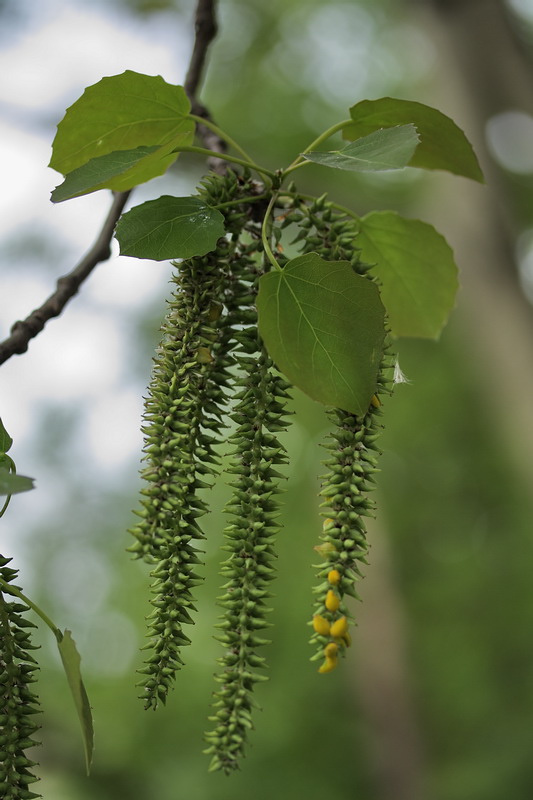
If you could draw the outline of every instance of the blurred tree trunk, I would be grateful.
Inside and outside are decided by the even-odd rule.
[[[438,49],[439,96],[434,103],[461,124],[474,142],[486,176],[487,188],[483,189],[468,181],[446,181],[447,191],[443,193],[440,180],[430,211],[438,227],[447,237],[455,251],[461,274],[462,289],[459,301],[467,352],[486,389],[487,403],[495,418],[495,423],[509,444],[509,453],[529,485],[533,485],[533,416],[531,408],[533,393],[533,310],[521,288],[514,256],[517,219],[511,212],[514,204],[510,184],[489,157],[485,144],[485,123],[496,113],[513,108],[533,113],[533,69],[517,38],[502,0],[429,0],[421,17]],[[428,219],[428,210],[425,206],[423,215]]]
[[[462,276],[458,319],[464,338],[464,353],[485,390],[486,401],[499,437],[509,445],[507,454],[526,486],[533,485],[533,411],[533,309],[521,289],[514,258],[515,238],[518,230],[510,184],[489,157],[485,144],[485,125],[492,115],[511,108],[533,113],[533,69],[511,25],[502,0],[411,0],[417,23],[423,26],[436,47],[438,84],[428,102],[453,117],[473,141],[486,176],[486,188],[456,177],[436,176],[434,195],[424,198],[424,207],[413,210],[424,219],[433,222],[453,246]],[[410,672],[401,597],[395,586],[387,533],[380,524],[370,528],[372,565],[363,586],[364,607],[358,609],[358,685],[354,687],[364,706],[373,750],[374,774],[379,800],[415,800],[423,796],[424,755],[410,688]]]
[[[421,735],[411,689],[412,684],[408,650],[408,624],[405,616],[401,594],[396,584],[389,537],[384,520],[381,515],[377,521],[371,521],[367,527],[371,544],[370,563],[361,590],[364,602],[356,609],[357,627],[355,634],[355,647],[357,654],[357,669],[354,687],[366,720],[370,754],[370,772],[374,781],[378,800],[423,800],[424,760]]]

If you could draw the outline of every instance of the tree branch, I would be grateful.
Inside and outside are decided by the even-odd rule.
[[[196,115],[204,118],[211,119],[208,111],[204,105],[197,101],[196,96],[202,77],[205,65],[207,51],[218,30],[215,14],[216,0],[199,0],[196,13],[195,22],[196,37],[185,82],[184,88],[192,103],[192,112]],[[197,132],[205,147],[215,152],[224,153],[227,149],[225,143],[215,134],[205,126],[199,125]],[[224,174],[228,166],[220,159],[214,157],[208,159],[208,165],[211,169],[219,174]]]
[[[215,4],[216,0],[198,0],[195,21],[195,41],[184,85],[184,89],[191,100],[195,99],[203,73],[208,48],[211,42],[215,37],[218,29],[215,17]]]
[[[110,244],[116,224],[131,192],[115,193],[112,205],[101,230],[96,240],[86,255],[72,271],[58,279],[56,291],[38,308],[31,313],[25,320],[15,322],[11,330],[11,335],[0,344],[0,365],[9,359],[12,355],[21,354],[27,351],[30,340],[38,335],[43,329],[47,321],[60,314],[70,299],[77,293],[80,286],[98,264],[108,259],[111,254]]]
[[[101,230],[93,245],[85,256],[72,271],[58,279],[56,290],[41,306],[33,311],[25,320],[16,322],[12,327],[10,336],[0,343],[0,364],[4,363],[12,356],[26,352],[30,341],[38,335],[50,319],[59,316],[72,297],[76,295],[81,285],[99,263],[107,260],[111,254],[110,245],[115,226],[131,193],[131,191],[114,194],[112,205]],[[204,68],[208,48],[217,31],[215,12],[216,0],[198,0],[195,22],[195,41],[187,73],[184,87],[191,101],[194,113],[200,116],[209,117],[207,109],[195,100]],[[207,148],[216,152],[225,152],[225,144],[210,131],[202,126],[198,126],[198,133]],[[220,160],[215,158],[210,165],[217,172],[221,172]]]

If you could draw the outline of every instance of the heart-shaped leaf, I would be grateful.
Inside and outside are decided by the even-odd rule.
[[[409,124],[379,130],[361,138],[339,151],[323,152],[310,152],[302,155],[309,161],[333,168],[351,171],[383,171],[404,168],[409,164],[419,142],[419,138],[415,126]]]
[[[349,262],[327,262],[314,252],[290,260],[282,270],[272,271],[261,277],[257,301],[260,334],[274,362],[290,381],[316,401],[357,414],[365,414],[375,390],[378,370],[383,350],[385,313],[376,284],[369,279],[356,274]]]
[[[422,221],[404,218],[393,212],[371,212],[361,219],[357,245],[361,250],[361,258],[366,262],[374,265],[371,270],[378,278],[381,285],[381,297],[386,308],[393,335],[407,337],[438,338],[441,331],[454,305],[457,288],[457,270],[452,250],[444,238],[430,225]]]
[[[163,196],[155,200],[146,202],[132,209],[121,217],[116,229],[116,237],[119,241],[121,254],[158,261],[204,255],[216,248],[217,240],[225,234],[224,217],[218,210],[212,208],[196,197],[182,197]]]
[[[471,145],[464,133],[451,118],[431,107],[417,102],[386,97],[376,100],[365,100],[353,106],[350,110],[353,123],[343,128],[343,137],[352,142],[377,130],[410,123],[414,124],[420,137],[420,143],[409,162],[410,166],[428,169],[439,169],[467,177],[480,182],[484,180],[480,167]]]
[[[124,190],[164,172],[178,155],[170,151],[178,145],[187,145],[192,142],[194,131],[194,122],[188,118],[190,104],[183,87],[170,85],[159,76],[148,76],[128,70],[121,74],[105,78],[86,89],[82,96],[69,108],[57,129],[50,166],[65,176],[92,159],[121,150],[133,150],[139,147],[155,147],[172,143],[166,158],[154,159],[149,176],[146,178],[147,163],[140,163],[129,175],[129,181],[119,180],[108,188]],[[136,170],[141,173],[141,178],[137,177]]]

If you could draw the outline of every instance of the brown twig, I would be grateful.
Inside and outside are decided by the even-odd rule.
[[[195,24],[196,37],[184,86],[191,101],[193,113],[197,116],[210,119],[209,111],[196,98],[205,66],[207,51],[217,32],[218,28],[215,15],[215,6],[216,0],[199,0],[196,13]],[[224,153],[227,149],[224,142],[209,129],[199,124],[197,131],[199,137],[206,148],[219,153]],[[225,174],[227,167],[227,163],[214,157],[208,159],[208,165],[214,171],[220,174]]]
[[[4,363],[12,356],[26,352],[30,341],[38,335],[50,319],[59,316],[71,298],[76,295],[81,285],[97,265],[110,257],[111,251],[110,245],[116,224],[129,197],[131,192],[114,193],[113,202],[102,228],[93,245],[85,256],[72,271],[58,279],[56,290],[40,307],[36,309],[23,321],[18,321],[12,326],[10,336],[0,343],[0,364]],[[195,41],[184,86],[197,115],[207,117],[209,112],[195,100],[204,68],[208,48],[217,31],[215,12],[216,0],[198,0],[195,25]],[[207,147],[215,152],[224,152],[224,144],[206,128],[199,126],[198,132]],[[212,168],[219,172],[219,159],[213,159]]]
[[[15,322],[11,330],[11,335],[0,344],[0,364],[4,363],[10,356],[23,353],[27,351],[30,340],[38,335],[43,329],[47,321],[59,315],[69,300],[77,293],[80,286],[98,264],[108,259],[111,253],[110,244],[116,223],[131,192],[115,193],[112,205],[101,230],[93,245],[84,257],[72,271],[58,279],[56,291],[38,308],[31,313],[25,320]]]
[[[217,25],[215,17],[215,4],[216,0],[198,0],[195,21],[195,41],[184,85],[184,89],[191,100],[195,99],[203,73],[208,48],[211,42],[215,38],[217,31]]]

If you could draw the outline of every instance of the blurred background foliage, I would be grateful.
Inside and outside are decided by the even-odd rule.
[[[2,367],[0,413],[15,442],[13,454],[21,471],[38,479],[38,492],[15,498],[2,524],[6,555],[15,554],[24,587],[78,643],[96,726],[96,755],[91,779],[85,778],[77,723],[48,631],[40,631],[42,721],[41,790],[46,800],[176,799],[213,800],[284,797],[381,800],[529,800],[533,792],[533,636],[532,528],[533,442],[533,67],[533,1],[344,0],[219,0],[220,33],[212,49],[202,98],[218,123],[269,168],[286,164],[322,130],[346,116],[348,107],[361,99],[391,95],[427,102],[452,116],[475,142],[489,185],[481,188],[444,174],[361,177],[312,168],[297,173],[302,191],[330,193],[362,214],[372,208],[394,208],[434,223],[456,251],[463,284],[456,312],[440,342],[401,341],[400,362],[410,381],[386,401],[378,516],[371,526],[372,549],[351,653],[334,674],[320,677],[307,658],[314,552],[320,531],[317,494],[326,417],[322,409],[295,391],[295,421],[286,441],[290,453],[269,659],[271,681],[259,687],[256,729],[243,770],[230,778],[207,774],[202,744],[218,646],[213,637],[226,486],[211,490],[206,580],[198,592],[198,614],[188,658],[168,706],[155,714],[143,712],[134,687],[147,605],[147,570],[124,555],[138,488],[138,455],[122,439],[141,445],[136,428],[119,425],[121,411],[147,382],[166,290],[167,273],[129,307],[90,289],[19,358]],[[25,218],[1,247],[5,299],[11,290],[42,300],[51,280],[67,270],[83,249]],[[178,82],[192,42],[192,3],[179,0],[100,0],[94,10],[117,26],[135,24],[138,29],[176,31],[176,74],[163,77]],[[25,125],[39,127],[49,144],[65,106],[105,72],[103,50],[95,49],[93,74],[44,113],[24,112]],[[169,176],[137,191],[137,198],[192,191],[204,167],[196,158],[180,159]],[[62,341],[73,337],[72,364],[83,361],[88,383],[53,392],[52,363],[65,358]],[[34,29],[33,4],[2,0],[0,18],[20,41]],[[85,314],[91,328],[94,350],[77,350]],[[2,335],[19,312],[16,300],[3,303]],[[115,341],[114,325],[121,329],[120,369],[109,367]],[[23,379],[24,371],[34,374],[52,358],[39,382]],[[31,398],[31,423],[16,414]],[[3,115],[17,117],[17,104],[2,104]],[[86,31],[72,30],[74,54]],[[64,3],[47,2],[52,17]],[[36,61],[27,65],[29,76],[40,68]],[[123,294],[120,282],[106,291]],[[152,73],[163,72],[155,57]],[[140,401],[133,414],[139,424]]]

